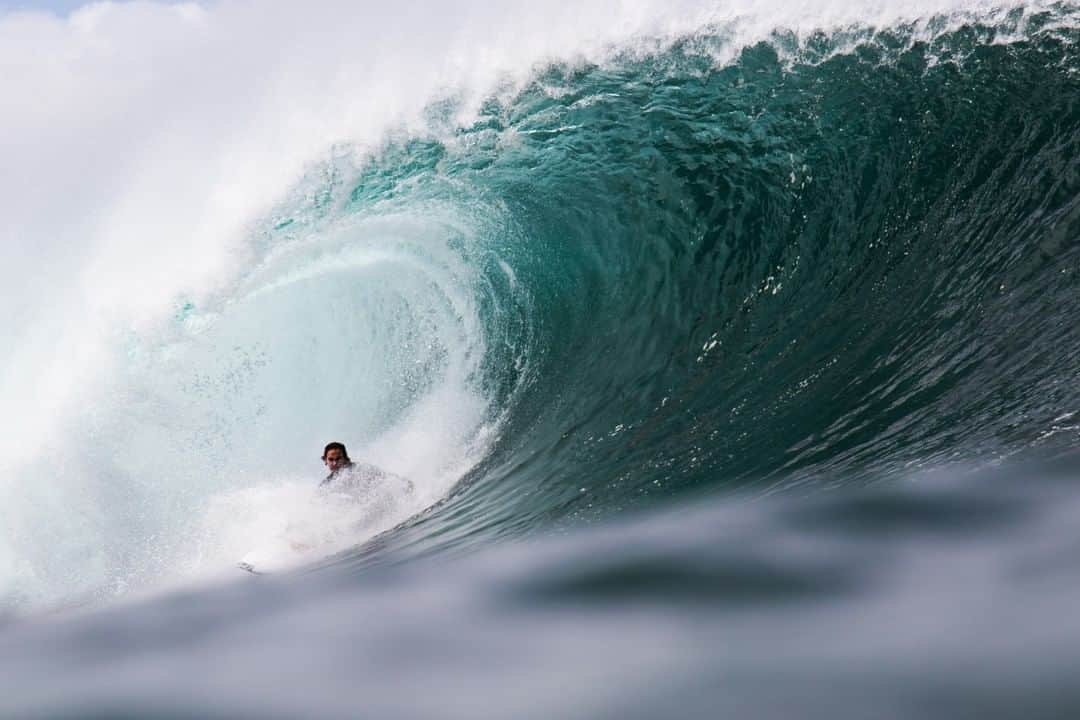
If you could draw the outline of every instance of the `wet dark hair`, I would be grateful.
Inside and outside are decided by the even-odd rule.
[[[340,450],[342,453],[346,462],[351,462],[345,444],[338,442],[331,442],[325,446],[322,458],[325,461],[326,456],[330,450],[335,449]]]

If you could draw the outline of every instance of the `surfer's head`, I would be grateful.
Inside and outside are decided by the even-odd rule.
[[[325,447],[322,459],[332,474],[341,468],[352,464],[347,452],[345,445],[339,442],[331,442]]]

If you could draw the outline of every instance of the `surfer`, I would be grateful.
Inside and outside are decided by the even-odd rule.
[[[331,442],[325,446],[322,458],[323,462],[330,471],[329,475],[324,479],[320,485],[325,485],[331,482],[337,474],[342,471],[346,471],[354,467],[354,463],[350,460],[345,444],[338,442]]]
[[[331,442],[325,446],[322,460],[331,473],[321,482],[319,487],[336,492],[367,492],[379,484],[387,489],[395,483],[407,493],[411,493],[414,489],[413,482],[370,464],[362,463],[355,463],[350,459],[345,444],[338,442]]]
[[[393,496],[413,494],[415,488],[412,481],[367,463],[356,463],[352,461],[344,444],[336,441],[327,444],[324,449],[322,460],[330,472],[319,484],[320,490],[338,495],[349,495],[357,499],[381,493]]]

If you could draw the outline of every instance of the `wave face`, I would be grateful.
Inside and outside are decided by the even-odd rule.
[[[672,617],[684,608],[718,636],[757,602],[796,633],[825,609],[908,619],[941,599],[897,570],[894,600],[857,594],[895,553],[938,579],[956,568],[918,548],[960,555],[966,531],[979,529],[970,587],[1000,591],[987,558],[1006,552],[1020,514],[1029,536],[1049,539],[1065,525],[1048,508],[1077,505],[1067,482],[1019,493],[1022,472],[980,485],[987,468],[1073,456],[1080,399],[1080,11],[1070,3],[946,9],[905,16],[841,8],[784,21],[687,5],[679,23],[645,2],[622,30],[592,10],[552,48],[527,35],[520,53],[480,68],[486,46],[460,61],[475,73],[455,83],[420,80],[413,94],[393,86],[416,73],[409,61],[367,76],[371,117],[354,100],[303,106],[281,74],[283,104],[299,113],[217,147],[189,162],[211,175],[212,193],[168,180],[175,197],[149,197],[171,160],[183,164],[188,141],[173,126],[154,130],[154,153],[134,159],[118,201],[70,226],[26,220],[40,208],[13,192],[13,237],[41,235],[37,251],[9,243],[3,276],[14,298],[0,321],[12,344],[0,357],[10,432],[0,444],[0,603],[22,613],[221,575],[264,538],[289,533],[321,548],[321,568],[258,595],[250,587],[190,590],[204,620],[241,623],[248,612],[285,648],[305,640],[270,622],[283,605],[326,618],[306,629],[332,648],[353,604],[393,628],[415,624],[454,647],[491,634],[480,609],[492,603],[524,644],[546,632],[543,603]],[[412,480],[412,489],[335,511],[316,497],[320,449],[330,439],[348,442],[352,455]],[[628,616],[609,625],[549,628],[582,643],[549,648],[551,665],[566,673],[621,636],[653,643],[652,628]],[[45,707],[33,667],[22,668],[7,696],[12,712],[41,706],[76,715],[87,685],[74,676]],[[902,695],[911,650],[851,637],[822,672],[843,673],[852,657],[888,653],[894,665],[875,679]],[[940,710],[974,707],[958,689],[994,681],[953,636],[928,650],[941,664],[959,654],[971,673],[926,701]],[[172,713],[170,682],[150,683],[135,701],[112,685],[101,712]],[[28,643],[58,648],[96,627],[93,615],[79,625],[13,632],[12,658]],[[353,680],[330,673],[312,681],[326,699],[314,714],[348,716]],[[359,92],[346,81],[360,61],[324,75],[290,67],[315,97]],[[460,627],[423,624],[424,592],[457,598]],[[167,11],[213,50],[208,11],[182,5]],[[716,657],[667,637],[656,659],[695,658],[695,668],[720,668]],[[394,575],[396,563],[420,555],[449,559],[468,549],[461,573],[417,561],[420,576]],[[405,603],[392,611],[370,587],[349,595],[353,577],[385,579]],[[127,10],[104,5],[69,20],[82,33]],[[168,606],[111,610],[99,627],[154,617]],[[267,702],[234,689],[230,708],[258,716]],[[972,603],[973,626],[1007,624],[999,609]],[[54,259],[64,280],[27,281],[26,269]],[[1046,588],[1029,579],[1010,601],[1036,607]],[[769,660],[753,653],[754,619],[739,641],[758,672]],[[211,644],[169,660],[194,673]],[[808,688],[819,680],[808,662],[785,670]],[[116,668],[146,647],[117,640]],[[232,97],[231,69],[203,100]],[[321,4],[299,37],[335,19]],[[996,648],[1036,655],[1016,634]],[[145,23],[165,23],[151,6],[132,6]],[[330,602],[295,589],[309,584],[335,594]],[[851,688],[850,706],[852,717],[871,707]],[[779,546],[797,536],[799,568]],[[482,662],[457,680],[480,686]],[[209,709],[211,691],[180,710]],[[379,100],[409,95],[382,115]],[[670,706],[658,685],[650,709]],[[943,494],[917,489],[943,477]],[[492,574],[516,566],[504,588]],[[740,688],[752,707],[769,698]],[[95,189],[71,199],[92,208]],[[157,214],[174,201],[190,213]],[[625,682],[612,664],[602,679]]]
[[[452,140],[415,138],[392,144],[347,188],[349,208],[432,197],[487,210],[499,220],[483,232],[494,296],[525,299],[483,307],[485,327],[508,331],[505,342],[489,342],[486,377],[497,406],[510,408],[499,442],[443,513],[462,521],[459,535],[539,529],[692,493],[723,491],[758,493],[865,483],[952,464],[983,466],[1032,449],[1071,425],[1078,398],[1077,260],[1080,216],[1076,179],[1080,137],[1074,29],[1061,29],[1059,13],[1017,11],[955,27],[944,17],[897,27],[802,35],[778,31],[718,67],[728,36],[723,26],[685,37],[654,53],[626,53],[605,64],[552,64],[517,93],[488,100],[474,124],[457,130]]]

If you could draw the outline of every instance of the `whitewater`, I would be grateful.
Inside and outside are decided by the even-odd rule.
[[[1080,389],[1080,7],[1071,2],[726,2],[289,3],[96,1],[76,8],[0,7],[0,410],[0,716],[33,717],[489,717],[845,717],[1067,717],[1080,706],[1071,671],[1077,657]],[[353,494],[321,491],[323,445],[334,440],[390,476]],[[242,557],[259,557],[261,576],[237,568]]]

